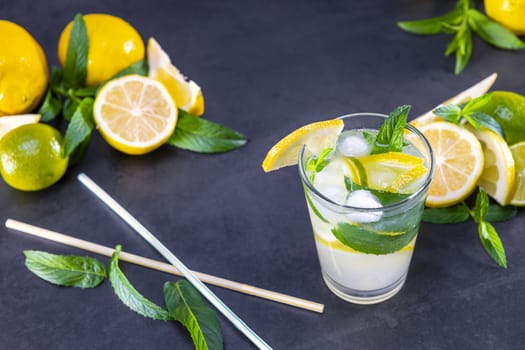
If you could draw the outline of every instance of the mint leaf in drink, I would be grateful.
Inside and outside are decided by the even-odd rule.
[[[69,88],[79,88],[84,86],[85,84],[87,73],[87,61],[89,46],[87,32],[85,23],[81,14],[77,14],[74,18],[69,40],[64,67],[63,76],[64,81]]]
[[[474,9],[470,9],[467,13],[468,21],[471,28],[486,42],[498,48],[505,49],[521,49],[525,48],[525,43],[519,39],[516,35],[497,23],[492,21],[482,13]]]
[[[203,153],[218,153],[230,151],[238,148],[244,145],[247,141],[245,136],[233,130],[216,123],[200,118],[194,116],[184,111],[179,109],[178,121],[174,132],[167,142],[168,144],[182,149]]]
[[[409,197],[412,194],[391,192],[380,190],[374,189],[364,185],[360,185],[356,183],[350,178],[346,175],[344,179],[346,189],[349,193],[358,190],[366,190],[372,194],[378,199],[382,206],[387,206],[401,201]]]
[[[164,285],[164,298],[169,314],[171,318],[180,322],[189,332],[197,350],[218,350],[223,349],[223,339],[220,327],[216,313],[210,308],[206,304],[197,290],[185,279],[181,279],[177,283],[167,282]]]
[[[417,230],[413,230],[406,232],[397,232],[381,233],[366,229],[365,227],[341,222],[331,231],[340,242],[358,251],[369,254],[387,254],[395,252],[408,245],[417,234]]]
[[[109,271],[109,278],[115,293],[122,302],[132,310],[144,316],[157,320],[162,320],[166,321],[171,319],[167,311],[141,295],[132,285],[124,274],[120,269],[118,263],[118,257],[122,249],[121,245],[117,245],[113,254],[110,260]]]
[[[51,283],[62,286],[84,288],[92,288],[96,287],[103,282],[106,277],[106,269],[103,263],[93,258],[76,256],[57,255],[35,250],[25,250],[24,254],[26,258],[25,263],[26,267],[37,276]]]
[[[92,113],[94,100],[91,98],[85,98],[78,106],[72,117],[65,134],[65,155],[69,156],[74,153],[83,142],[87,139],[89,140],[94,126],[94,122]]]
[[[504,248],[500,239],[494,227],[490,223],[485,221],[481,221],[478,226],[478,230],[479,236],[483,246],[491,258],[500,266],[506,269],[507,265],[506,257]]]
[[[425,208],[422,217],[422,221],[437,224],[450,224],[459,223],[467,221],[470,217],[469,209],[462,203],[453,206],[441,208]]]
[[[321,151],[321,153],[317,156],[313,156],[309,159],[307,163],[306,168],[311,174],[310,177],[310,181],[313,183],[315,176],[315,174],[321,171],[329,164],[330,160],[325,158],[332,153],[333,149],[334,148],[328,147]]]
[[[401,105],[392,111],[380,128],[376,137],[371,153],[374,154],[389,152],[401,152],[404,144],[403,136],[404,134],[404,129],[411,106],[409,105]]]

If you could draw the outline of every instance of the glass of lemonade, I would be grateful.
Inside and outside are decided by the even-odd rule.
[[[372,154],[375,138],[387,115],[371,113],[357,113],[341,117],[345,125],[338,139],[335,149],[325,149],[319,154],[312,154],[304,146],[299,157],[299,172],[303,185],[324,281],[330,290],[344,300],[361,304],[369,304],[381,302],[395,295],[402,287],[405,281],[415,245],[425,201],[433,170],[433,155],[429,143],[420,132],[409,124],[405,125],[402,151]]]

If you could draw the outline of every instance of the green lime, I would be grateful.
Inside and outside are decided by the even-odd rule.
[[[55,183],[63,176],[66,171],[68,163],[68,158],[63,155],[63,138],[59,131],[49,125],[48,124],[34,124],[24,125],[12,130],[0,139],[0,173],[7,184],[19,190],[30,191],[40,190],[50,186]]]
[[[480,108],[479,111],[489,114],[497,120],[503,129],[505,139],[510,146],[521,141],[525,141],[525,96],[513,92],[505,91],[495,91],[491,93],[492,97],[488,103]]]

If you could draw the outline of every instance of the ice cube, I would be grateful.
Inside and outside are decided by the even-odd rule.
[[[346,156],[355,156],[353,157],[368,155],[371,151],[371,146],[368,141],[364,137],[362,132],[351,131],[341,134],[338,140],[337,147],[338,152]]]
[[[346,163],[339,158],[334,159],[319,172],[315,174],[313,185],[318,191],[326,197],[337,203],[344,204],[347,192],[345,184],[345,176],[350,176],[350,172]]]
[[[346,205],[358,208],[379,208],[382,206],[377,197],[369,191],[365,190],[356,190],[349,194],[346,200]],[[375,222],[379,221],[382,215],[381,211],[362,212],[356,211],[351,213],[346,214],[347,218],[354,222],[359,223],[368,223]]]

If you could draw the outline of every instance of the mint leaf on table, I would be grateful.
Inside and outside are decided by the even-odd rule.
[[[119,267],[118,262],[118,257],[121,251],[122,247],[118,244],[110,260],[109,271],[109,278],[115,293],[122,302],[132,310],[144,316],[157,320],[162,320],[166,321],[171,319],[167,311],[141,295],[131,284]]]
[[[50,121],[56,118],[60,114],[62,107],[62,102],[61,98],[57,96],[53,93],[52,89],[49,89],[47,92],[43,103],[39,109],[38,113],[41,114],[41,121],[46,122]]]
[[[525,48],[525,44],[517,36],[507,29],[499,24],[491,20],[486,16],[480,12],[474,9],[468,9],[467,15],[470,26],[484,41],[496,47],[503,49],[521,49]]]
[[[57,255],[35,250],[25,250],[24,254],[26,258],[25,263],[26,267],[37,276],[51,283],[62,286],[84,288],[94,288],[104,281],[106,277],[106,269],[104,264],[93,258],[87,257],[73,256]]]
[[[441,117],[445,120],[459,125],[464,121],[468,122],[473,128],[478,129],[485,128],[493,131],[503,137],[503,131],[500,125],[495,118],[483,112],[479,111],[481,109],[487,104],[488,104],[492,96],[490,92],[470,101],[462,106],[452,104],[441,106],[433,110],[434,114]]]
[[[197,290],[185,279],[181,279],[177,283],[167,282],[164,285],[164,296],[166,305],[171,318],[180,322],[189,332],[197,350],[216,350],[223,349],[223,339],[220,327],[216,313],[210,308],[206,304]]]
[[[189,113],[179,109],[178,121],[174,132],[166,143],[172,146],[191,151],[203,153],[220,153],[230,151],[238,148],[244,145],[247,141],[245,136],[233,130],[216,123],[200,118],[194,116]]]
[[[459,8],[444,15],[434,17],[420,20],[412,21],[408,21],[398,22],[397,25],[402,29],[406,31],[414,34],[427,35],[432,35],[442,33],[449,33],[452,31],[451,26],[454,26],[460,23],[462,19],[462,13]]]
[[[72,155],[77,149],[85,140],[90,138],[94,126],[94,122],[92,113],[94,100],[91,98],[85,98],[78,106],[72,117],[65,134],[65,155],[68,156]]]
[[[403,134],[404,136],[404,129],[411,106],[407,105],[403,105],[398,107],[390,113],[380,128],[376,137],[371,153],[374,154],[389,152],[401,152],[404,144]]]
[[[489,207],[485,216],[485,220],[489,222],[498,222],[510,220],[512,218],[517,214],[517,208],[514,206],[501,206],[498,204],[489,204]]]
[[[506,257],[504,248],[498,234],[493,226],[489,222],[485,221],[481,221],[478,226],[478,230],[480,239],[483,246],[491,258],[500,266],[506,269],[507,265]]]
[[[87,74],[87,66],[89,46],[86,26],[82,14],[77,14],[74,18],[67,49],[66,60],[64,66],[63,77],[64,81],[68,86],[70,88],[79,88],[85,85]]]

